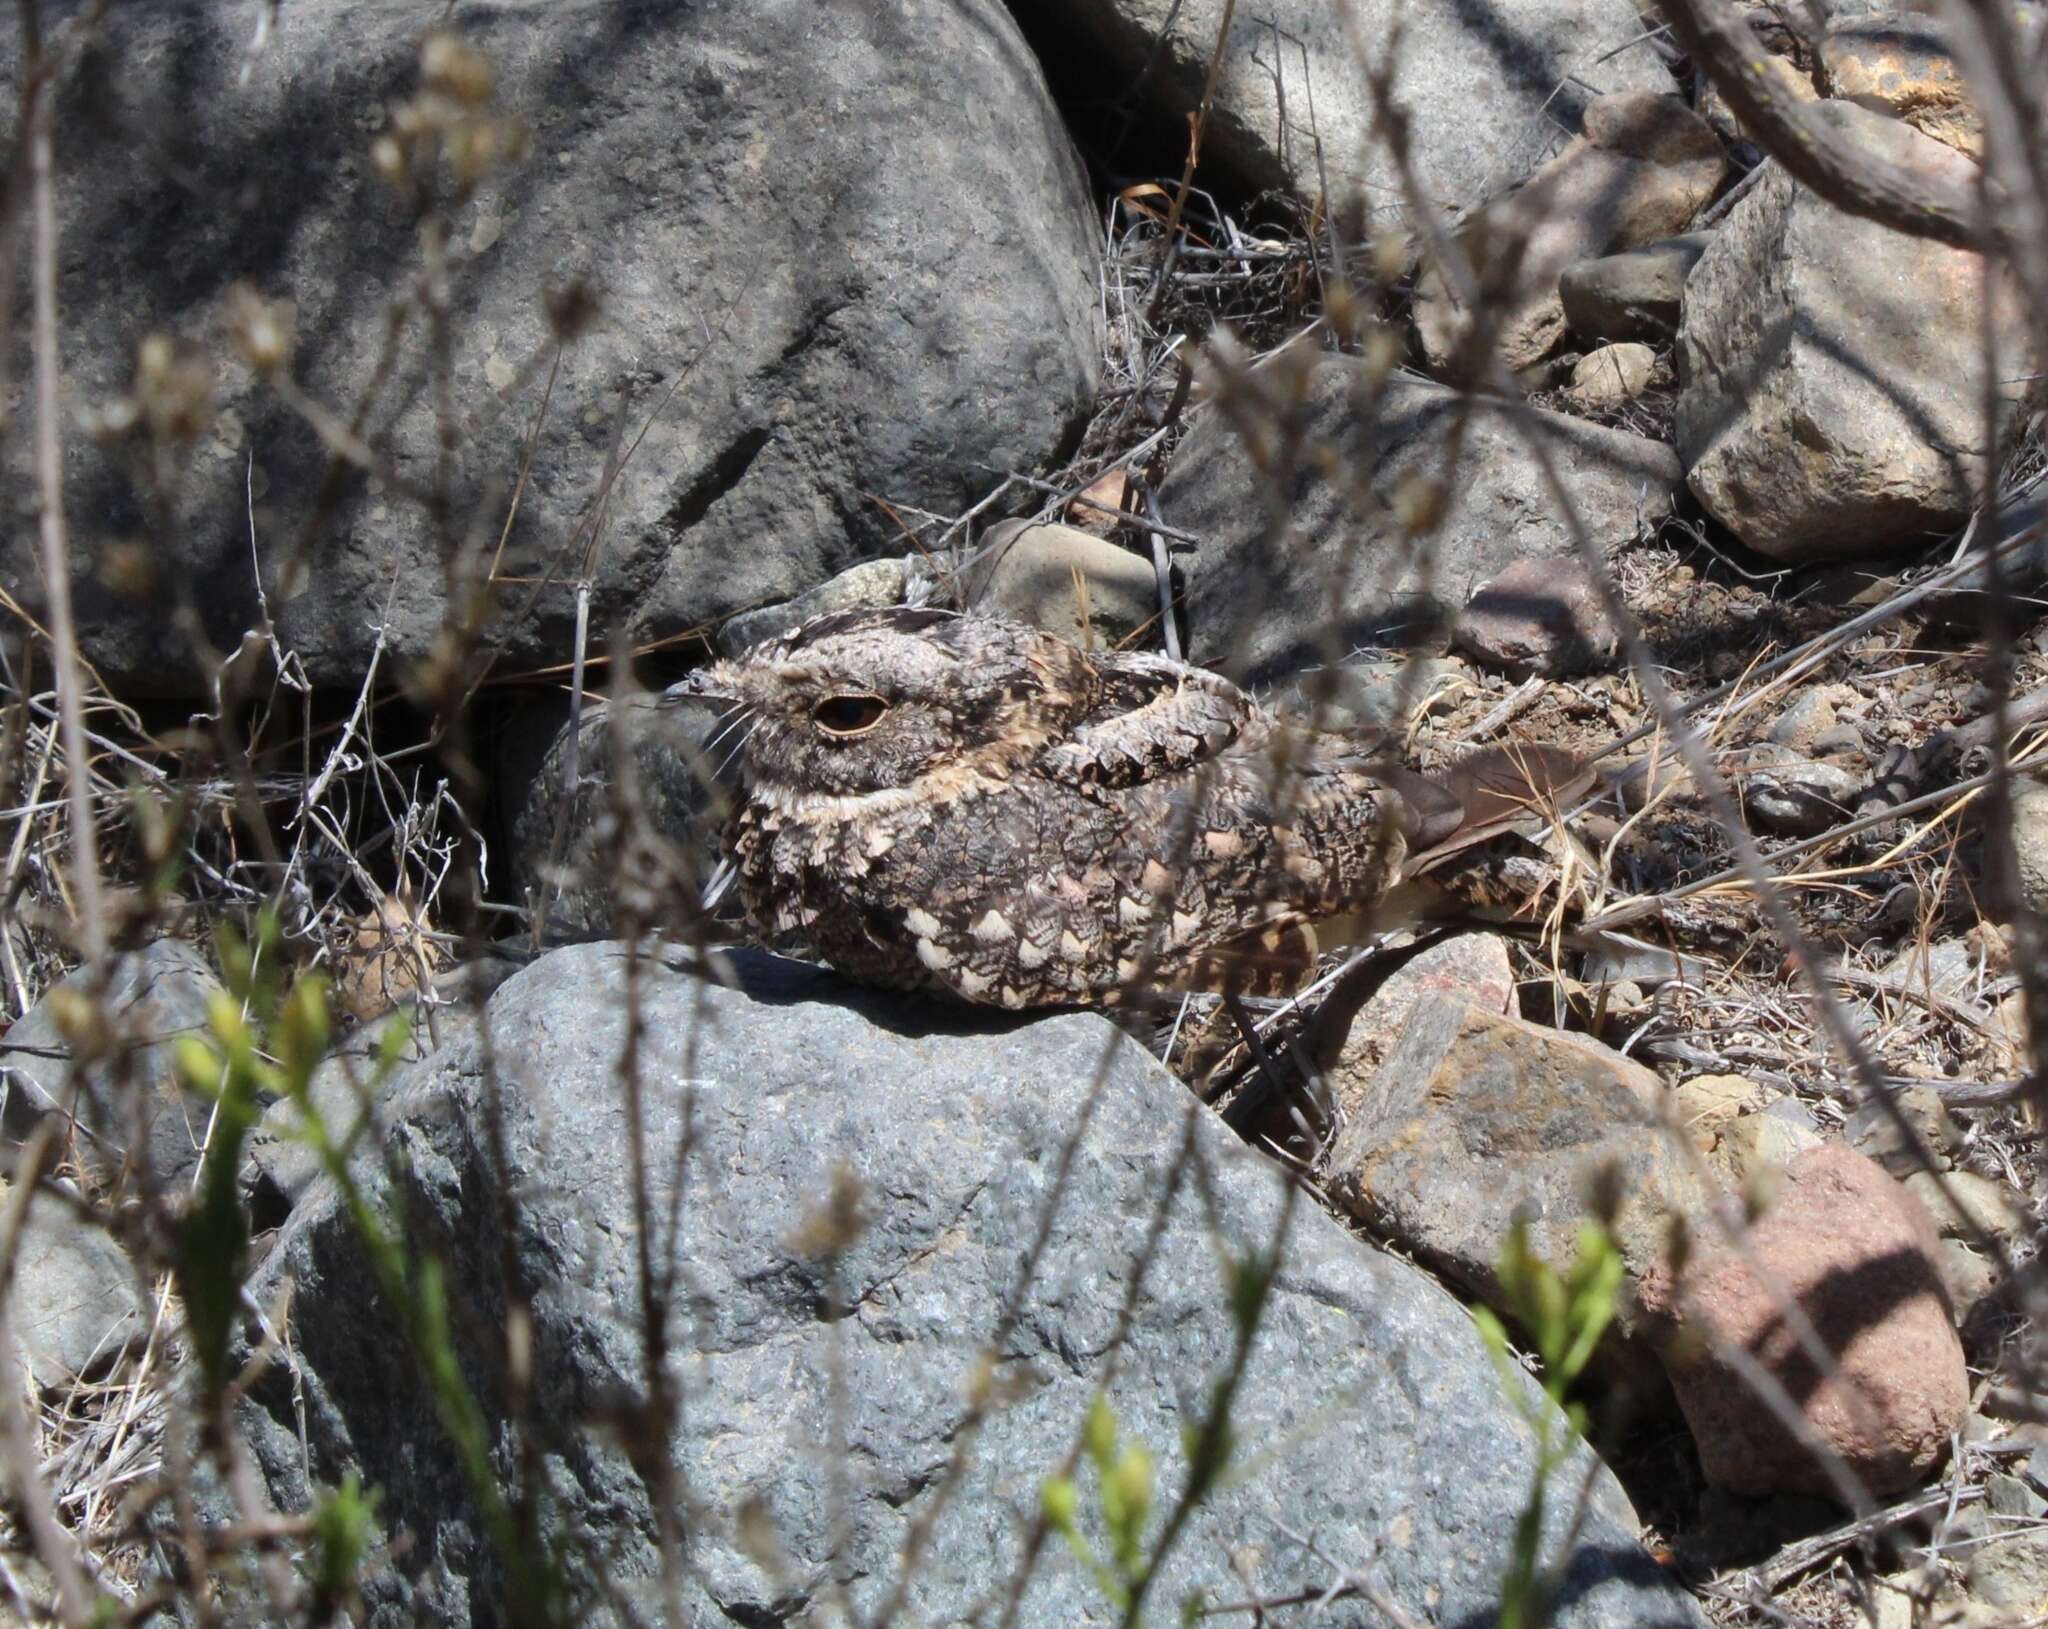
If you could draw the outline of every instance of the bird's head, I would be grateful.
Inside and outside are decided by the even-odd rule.
[[[1029,626],[1001,619],[964,617],[940,610],[896,607],[828,614],[691,676],[674,691],[731,702],[743,777],[756,792],[848,796],[909,787],[935,771],[951,767],[1003,772],[1042,747],[1084,706],[1093,677],[1081,652]]]

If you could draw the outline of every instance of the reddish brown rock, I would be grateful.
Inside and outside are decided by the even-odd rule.
[[[1560,676],[1602,669],[1616,660],[1620,638],[1586,569],[1576,560],[1526,559],[1513,564],[1477,591],[1462,613],[1452,639],[1457,649],[1484,665],[1516,673]]]
[[[1778,1197],[1748,1232],[1750,1255],[1800,1306],[1836,1363],[1824,1374],[1798,1342],[1781,1306],[1742,1253],[1706,1243],[1675,1282],[1667,1267],[1647,1274],[1640,1290],[1646,1308],[1673,1321],[1662,1353],[1710,1482],[1745,1495],[1836,1492],[1824,1468],[1721,1352],[1730,1346],[1746,1354],[1784,1388],[1808,1424],[1874,1496],[1910,1487],[1940,1462],[1969,1405],[1968,1379],[1943,1284],[1935,1228],[1922,1207],[1877,1165],[1842,1145],[1828,1145],[1801,1156],[1788,1168]]]

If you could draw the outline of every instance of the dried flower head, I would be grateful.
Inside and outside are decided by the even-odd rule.
[[[487,60],[450,29],[436,29],[428,34],[422,44],[420,69],[423,82],[468,109],[481,108],[489,103],[494,92],[493,74]]]
[[[1401,360],[1403,349],[1402,337],[1388,324],[1376,323],[1366,333],[1363,346],[1363,372],[1368,384],[1375,388],[1384,383]]]
[[[474,186],[492,173],[522,160],[528,151],[527,129],[521,121],[497,117],[472,117],[458,121],[445,132],[442,148],[450,171],[464,187]]]
[[[404,190],[409,186],[410,170],[407,149],[394,134],[387,132],[380,135],[373,141],[370,152],[372,167],[383,181],[395,189]]]
[[[135,430],[142,418],[141,404],[132,393],[125,393],[81,411],[79,420],[82,431],[96,441],[109,442],[123,439]]]
[[[421,44],[421,88],[411,98],[391,105],[388,126],[372,143],[370,158],[377,175],[409,203],[417,205],[429,199],[437,166],[444,165],[458,195],[467,193],[492,174],[525,158],[529,148],[529,131],[522,120],[488,111],[495,94],[494,76],[486,58],[449,29],[437,29]]]
[[[258,374],[267,378],[282,372],[288,365],[293,345],[296,308],[289,300],[268,301],[247,282],[237,282],[228,292],[225,319],[229,337],[237,353]]]
[[[790,1246],[799,1256],[822,1258],[842,1255],[856,1243],[869,1224],[870,1218],[865,1205],[865,1188],[857,1172],[843,1162],[833,1167],[828,1193],[809,1213],[791,1236]]]
[[[1355,342],[1368,319],[1371,306],[1348,281],[1334,277],[1329,281],[1326,298],[1325,316],[1333,332],[1344,342]]]
[[[99,558],[98,575],[101,584],[115,594],[131,600],[145,600],[157,592],[157,573],[152,552],[148,544],[138,539],[123,539],[111,542],[104,547]]]
[[[1450,493],[1441,481],[1420,472],[1412,472],[1400,481],[1394,493],[1391,508],[1398,523],[1410,536],[1424,536],[1433,532],[1442,524],[1450,505]]]
[[[1371,247],[1373,274],[1382,285],[1391,285],[1407,274],[1414,256],[1414,244],[1407,231],[1396,228],[1386,228],[1375,235]]]
[[[205,432],[213,422],[213,365],[211,357],[198,345],[161,332],[152,332],[141,341],[133,393],[152,438],[169,442],[190,442]]]

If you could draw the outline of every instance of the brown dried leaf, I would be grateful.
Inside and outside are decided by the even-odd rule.
[[[1127,472],[1117,468],[1098,478],[1083,490],[1067,507],[1066,522],[1072,526],[1099,536],[1108,537],[1116,527],[1115,511],[1121,510],[1128,485]]]

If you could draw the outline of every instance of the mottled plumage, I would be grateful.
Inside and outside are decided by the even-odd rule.
[[[1143,989],[1289,989],[1313,961],[1315,921],[1371,907],[1399,870],[1411,836],[1432,840],[1457,823],[1457,803],[1411,775],[1397,792],[1366,743],[1284,726],[1221,676],[1155,655],[1084,652],[1021,623],[902,608],[831,614],[697,675],[687,689],[737,703],[741,790],[725,839],[746,913],[765,941],[885,987],[933,989],[1004,1007],[1116,1003]]]

